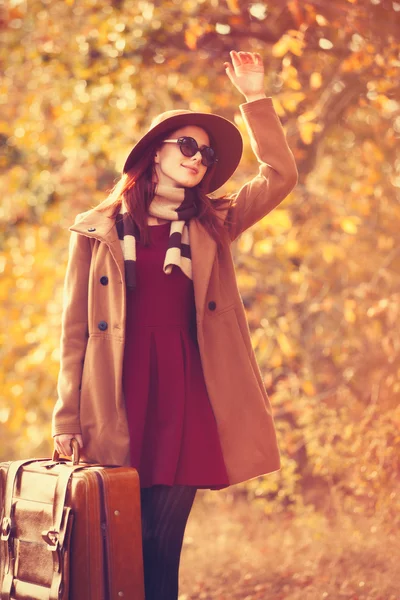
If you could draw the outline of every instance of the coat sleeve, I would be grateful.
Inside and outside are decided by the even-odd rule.
[[[298,180],[298,173],[293,154],[288,145],[282,125],[272,103],[272,98],[268,97],[245,103],[239,106],[249,134],[251,146],[259,164],[259,172],[254,178],[242,186],[236,194],[227,197],[234,200],[226,215],[234,222],[228,228],[231,241],[235,240],[240,234],[265,216],[283,200],[295,186]]]
[[[64,285],[60,348],[60,367],[57,386],[57,399],[53,410],[52,421],[52,436],[65,433],[81,433],[79,414],[80,392],[80,387],[88,336],[88,282],[91,257],[91,247],[89,238],[72,231],[70,237],[68,262],[65,276]],[[75,223],[79,220],[80,214],[75,218]]]

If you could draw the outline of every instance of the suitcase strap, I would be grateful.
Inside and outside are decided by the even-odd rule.
[[[5,554],[7,559],[4,569],[3,584],[0,593],[1,600],[9,600],[12,586],[15,560],[12,533],[13,529],[11,516],[12,510],[12,501],[15,482],[19,471],[24,466],[36,462],[48,462],[48,459],[23,459],[25,460],[12,461],[9,466],[7,473],[5,494],[4,499],[4,506],[1,521],[1,532],[0,541],[5,542],[6,548]],[[9,581],[11,576],[11,582]]]
[[[53,507],[52,527],[48,530],[42,532],[42,538],[46,542],[48,550],[53,551],[53,579],[50,591],[49,600],[57,600],[59,596],[59,590],[63,576],[61,551],[63,547],[70,513],[70,509],[64,510],[69,479],[75,471],[87,468],[88,465],[68,465],[62,462],[64,466],[58,476],[54,494]],[[14,529],[12,518],[12,514],[14,490],[19,471],[22,467],[34,462],[53,463],[47,459],[28,459],[26,460],[14,461],[10,464],[7,475],[1,534],[1,541],[6,542],[7,552],[6,550],[7,562],[4,571],[3,584],[0,594],[1,600],[10,600],[12,587],[15,574],[14,572],[15,562],[13,536]],[[61,522],[65,514],[64,524]]]
[[[11,514],[12,510],[12,501],[15,482],[20,468],[31,463],[38,462],[48,462],[48,459],[26,459],[24,460],[12,461],[9,466],[7,473],[6,486],[4,502],[4,507],[1,526],[1,535],[0,539],[3,541],[8,541],[12,530]]]

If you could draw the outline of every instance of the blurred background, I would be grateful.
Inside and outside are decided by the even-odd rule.
[[[400,159],[399,155],[400,117],[400,3],[384,0],[245,1],[241,0],[96,1],[92,0],[10,0],[0,4],[1,47],[0,114],[0,461],[51,455],[50,417],[56,397],[62,300],[70,227],[77,214],[101,202],[119,177],[128,152],[160,111],[177,108],[216,112],[236,122],[246,142],[242,163],[222,192],[233,192],[259,171],[238,108],[244,99],[231,84],[222,67],[232,49],[261,53],[266,70],[265,87],[282,122],[299,169],[299,184],[275,210],[246,232],[233,246],[238,281],[252,334],[253,345],[274,410],[282,456],[282,470],[218,492],[200,491],[188,524],[181,568],[181,600],[206,598],[283,599],[400,599],[397,538],[400,521],[400,317]]]

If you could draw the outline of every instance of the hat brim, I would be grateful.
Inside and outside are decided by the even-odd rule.
[[[128,156],[123,168],[123,173],[127,173],[131,169],[142,153],[149,145],[153,139],[171,130],[180,128],[189,125],[196,125],[206,130],[210,138],[210,143],[214,150],[218,159],[207,192],[211,193],[219,188],[233,175],[240,161],[243,150],[243,140],[239,129],[230,121],[221,116],[208,113],[190,112],[169,117],[148,131],[135,145]]]

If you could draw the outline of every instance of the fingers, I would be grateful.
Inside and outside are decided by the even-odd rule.
[[[82,435],[80,434],[76,434],[74,437],[77,439],[80,449],[84,448],[83,447],[83,442]]]
[[[224,65],[226,72],[229,78],[232,82],[233,83],[234,74],[234,70],[231,64],[227,62],[225,62]]]
[[[238,54],[240,59],[241,59],[242,64],[249,64],[254,62],[253,58],[253,54],[248,52],[241,52],[241,50]]]
[[[262,58],[259,53],[245,52],[241,51],[237,52],[232,50],[230,54],[232,61],[233,67],[238,67],[244,64],[262,64]]]
[[[80,448],[83,448],[83,442],[81,434],[61,434],[54,437],[54,446],[58,453],[64,456],[72,456],[72,450],[71,439],[76,438],[78,442]]]
[[[69,456],[71,455],[71,451],[68,451],[67,447],[67,443],[63,442],[64,443],[59,442],[55,442],[55,447],[58,453],[63,456]]]
[[[63,442],[58,444],[59,448],[59,453],[63,455],[64,456],[71,456],[72,452],[72,448],[70,446],[70,440],[64,440]]]

